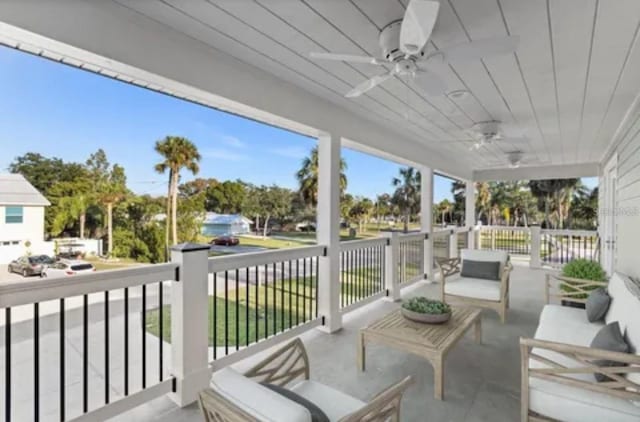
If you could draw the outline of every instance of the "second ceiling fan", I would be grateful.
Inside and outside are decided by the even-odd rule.
[[[440,5],[439,1],[421,0],[411,0],[406,9],[403,19],[392,22],[382,29],[379,38],[379,43],[383,53],[383,58],[379,58],[346,54],[322,53],[310,53],[311,58],[377,65],[392,65],[392,68],[357,85],[345,95],[350,98],[357,97],[374,88],[392,77],[405,77],[413,80],[420,89],[433,96],[441,95],[447,92],[447,85],[439,74],[444,72],[448,64],[455,64],[515,52],[519,42],[519,36],[511,36],[485,39],[464,43],[442,49],[426,55],[424,49],[436,23]]]

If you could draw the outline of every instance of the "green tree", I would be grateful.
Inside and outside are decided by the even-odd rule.
[[[171,225],[172,240],[174,244],[178,243],[177,210],[178,184],[181,170],[185,169],[196,175],[199,171],[199,162],[201,158],[196,146],[189,140],[183,137],[168,136],[163,139],[156,142],[155,147],[155,151],[162,157],[162,161],[156,164],[154,168],[158,173],[163,174],[168,171],[169,175],[166,214],[167,225],[165,239],[166,247],[168,252],[169,240],[169,225]]]
[[[262,208],[262,214],[264,218],[263,237],[266,237],[269,225],[270,219],[275,218],[282,219],[288,216],[291,212],[292,192],[288,189],[273,185],[269,187],[261,187],[259,196]]]
[[[78,234],[80,238],[85,238],[86,215],[87,211],[93,200],[91,193],[92,189],[90,182],[87,178],[79,178],[72,182],[63,181],[54,184],[50,189],[47,197],[51,201],[53,218],[50,229],[50,233],[54,236],[59,235],[69,227],[75,227],[77,222]]]
[[[361,234],[364,230],[364,224],[368,219],[373,211],[374,205],[372,201],[368,198],[362,197],[358,197],[355,201],[350,211],[350,215],[357,221],[358,225],[358,229]]]
[[[378,232],[380,229],[382,220],[386,217],[391,213],[391,201],[392,199],[390,195],[386,193],[384,193],[377,196],[375,204],[376,222],[377,220]]]
[[[228,180],[221,183],[210,184],[206,190],[206,207],[208,211],[212,211],[220,213],[233,214],[238,214],[243,212],[243,206],[247,192],[247,185],[243,182],[239,180],[233,181]]]
[[[399,177],[392,178],[392,184],[396,189],[392,197],[392,202],[398,205],[403,215],[404,232],[408,231],[409,220],[412,213],[416,213],[420,205],[420,174],[412,167],[408,167],[399,169]]]
[[[318,193],[319,162],[318,155],[318,148],[314,147],[311,151],[309,156],[303,159],[301,167],[296,174],[296,177],[299,183],[299,192],[307,206],[313,207],[317,207]],[[347,189],[347,178],[345,172],[347,165],[343,158],[340,162],[340,183],[341,197]]]

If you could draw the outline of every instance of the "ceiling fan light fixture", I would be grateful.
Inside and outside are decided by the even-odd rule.
[[[461,89],[460,90],[456,90],[448,92],[446,96],[452,100],[463,100],[468,97],[469,93],[467,90]]]

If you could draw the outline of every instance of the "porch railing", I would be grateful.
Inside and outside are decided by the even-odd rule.
[[[502,248],[512,254],[530,254],[532,265],[537,257],[541,264],[560,265],[575,257],[597,259],[597,236],[596,232],[484,227],[472,229],[459,228],[403,234],[393,233],[388,237],[342,242],[337,262],[331,260],[328,248],[321,245],[208,258],[208,246],[186,245],[171,252],[174,262],[65,278],[30,281],[0,286],[0,358],[2,362],[0,407],[4,420],[104,420],[157,397],[169,394],[180,403],[192,401],[200,385],[206,385],[210,370],[230,364],[324,323],[322,311],[343,314],[385,296],[395,300],[400,298],[400,289],[426,276],[425,256],[436,258],[454,257],[472,239],[476,246]],[[339,283],[324,291],[328,278],[322,272],[329,268],[339,274]],[[194,359],[202,362],[200,367],[190,365]],[[424,248],[432,243],[431,256]]]
[[[341,242],[340,261],[340,309],[352,308],[366,300],[373,297],[378,297],[385,294],[385,280],[386,250],[390,240],[386,238],[369,239]]]
[[[18,284],[0,286],[0,307],[3,311],[0,331],[4,340],[3,420],[71,420],[84,421],[101,420],[173,391],[175,386],[166,357],[169,341],[164,335],[167,322],[163,309],[171,290],[166,281],[176,279],[176,264],[169,263],[150,266],[80,275],[71,278],[25,281]],[[157,327],[156,336],[148,333],[149,324]],[[148,311],[157,308],[157,315],[151,321]]]
[[[527,257],[531,258],[531,267],[537,267],[542,266],[559,267],[577,258],[599,261],[599,239],[597,231],[583,230],[564,230],[542,229],[538,226],[524,227],[480,226],[480,249],[490,249],[505,250],[511,255]]]

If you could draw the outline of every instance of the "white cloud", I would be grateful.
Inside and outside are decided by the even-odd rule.
[[[249,155],[237,153],[233,151],[227,149],[221,148],[207,148],[202,151],[202,155],[205,157],[225,160],[232,161],[245,161],[250,159]]]
[[[298,146],[292,146],[288,147],[277,148],[270,150],[271,153],[288,158],[301,159],[305,157],[309,154],[309,150],[306,148]]]
[[[236,137],[224,135],[221,139],[222,143],[231,147],[238,148],[246,148],[247,145],[242,141]]]

